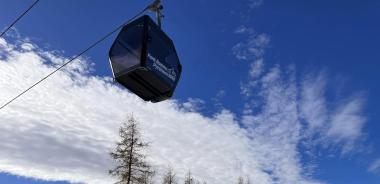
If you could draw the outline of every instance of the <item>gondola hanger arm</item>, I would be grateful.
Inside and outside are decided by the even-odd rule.
[[[161,28],[162,19],[164,16],[161,11],[163,10],[163,6],[161,4],[161,0],[155,0],[152,4],[148,6],[148,9],[153,12],[156,13],[157,23],[160,28]]]

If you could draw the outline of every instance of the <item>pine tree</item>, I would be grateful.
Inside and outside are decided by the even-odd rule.
[[[164,176],[163,181],[162,183],[165,184],[177,184],[175,173],[174,173],[172,168],[170,167],[169,166],[168,170]]]
[[[124,122],[119,130],[119,134],[121,139],[120,142],[117,142],[117,145],[114,151],[110,153],[111,157],[116,161],[118,165],[114,169],[109,171],[110,174],[118,177],[119,181],[116,183],[121,184],[145,184],[149,183],[150,178],[152,177],[153,173],[149,164],[145,161],[146,157],[143,153],[144,149],[149,145],[141,140],[141,135],[138,128],[138,123],[136,119],[132,116],[127,118],[127,122]]]
[[[154,172],[147,172],[141,176],[137,181],[137,184],[154,184],[153,179]]]
[[[247,176],[245,181],[243,177],[239,177],[238,180],[238,184],[251,184],[251,182],[248,176]]]
[[[244,184],[244,180],[243,177],[239,177],[238,180],[238,184]]]
[[[194,184],[195,182],[194,183],[194,178],[192,176],[191,172],[189,171],[186,176],[185,179],[184,184]]]

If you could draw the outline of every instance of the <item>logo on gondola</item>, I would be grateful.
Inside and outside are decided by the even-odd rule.
[[[169,68],[167,67],[156,58],[154,57],[149,53],[148,54],[148,58],[153,61],[153,65],[152,63],[153,68],[157,70],[167,77],[173,81],[177,80],[176,79],[176,75],[177,75],[174,69],[175,68]]]

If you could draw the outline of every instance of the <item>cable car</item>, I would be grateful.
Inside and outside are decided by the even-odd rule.
[[[182,68],[176,51],[173,42],[148,15],[144,15],[123,27],[111,47],[109,53],[109,59],[115,81],[119,83],[137,95],[145,101],[158,102],[168,99],[172,96],[179,80],[181,74]]]

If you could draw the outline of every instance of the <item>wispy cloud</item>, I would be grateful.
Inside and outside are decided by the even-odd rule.
[[[241,82],[241,93],[245,102],[245,108],[243,113],[247,115],[243,118],[248,121],[250,127],[254,121],[263,121],[261,117],[266,113],[270,116],[279,112],[284,112],[294,104],[294,112],[288,113],[295,115],[293,126],[299,126],[302,133],[299,138],[314,145],[319,144],[326,148],[333,146],[340,148],[342,154],[348,153],[358,146],[358,141],[363,140],[363,129],[366,119],[363,113],[363,109],[365,97],[354,92],[349,96],[341,96],[335,99],[328,98],[327,93],[334,92],[336,84],[330,84],[331,88],[326,87],[331,81],[328,80],[329,74],[324,71],[300,75],[296,75],[296,66],[292,64],[285,66],[276,65],[270,66],[265,63],[265,54],[270,43],[270,38],[267,34],[254,32],[254,29],[244,26],[240,26],[235,31],[236,34],[241,34],[245,36],[245,41],[242,41],[233,46],[232,50],[238,60],[243,60],[249,62],[249,68],[247,79]],[[285,101],[287,105],[281,105]]]
[[[319,145],[324,148],[335,147],[330,153],[334,154],[337,149],[339,154],[347,154],[361,147],[360,142],[363,138],[363,129],[366,119],[363,115],[363,97],[354,95],[346,98],[342,98],[335,100],[331,100],[327,103],[327,91],[335,88],[328,89],[323,86],[328,82],[326,74],[322,72],[318,75],[297,78],[296,71],[293,66],[284,68],[276,65],[265,70],[259,77],[253,77],[249,74],[249,80],[245,83],[250,91],[248,96],[245,95],[246,102],[242,123],[252,137],[251,138],[257,151],[261,152],[260,156],[266,155],[264,158],[256,157],[260,160],[267,160],[264,167],[275,176],[281,176],[285,174],[293,177],[279,177],[279,183],[296,183],[300,181],[311,174],[313,170],[307,171],[308,164],[302,165],[299,160],[302,152],[298,146],[307,142],[313,144],[308,146],[315,146]],[[303,150],[314,152],[313,148],[310,150]]]
[[[250,68],[246,80],[241,83],[241,93],[244,97],[245,103],[242,119],[242,123],[251,136],[252,142],[257,141],[254,147],[261,152],[264,158],[257,157],[261,160],[267,160],[263,166],[273,176],[278,176],[278,183],[291,183],[318,182],[307,178],[312,174],[313,170],[305,169],[311,165],[300,163],[300,144],[311,143],[308,148],[319,145],[325,148],[334,147],[339,149],[342,154],[349,153],[354,149],[361,146],[357,144],[363,137],[363,129],[366,119],[363,114],[364,97],[355,94],[351,96],[328,100],[327,93],[336,90],[325,86],[329,83],[327,72],[320,72],[316,74],[296,75],[296,65],[281,66],[277,65],[270,66],[264,62],[265,53],[270,43],[269,35],[256,33],[253,29],[242,26],[234,32],[238,34],[245,34],[247,37],[246,41],[240,42],[232,48],[237,59],[250,62]],[[260,142],[266,142],[262,146]],[[283,177],[285,175],[291,177]]]
[[[342,145],[342,153],[346,153],[352,150],[355,146],[355,142],[363,138],[363,132],[362,130],[366,119],[363,114],[364,97],[353,94],[351,97],[341,98],[334,101],[330,100],[329,106],[327,102],[327,91],[326,86],[328,82],[328,74],[321,72],[316,75],[309,75],[303,79],[302,83],[301,110],[302,118],[306,121],[308,130],[309,133],[321,135],[317,139],[327,145]]]
[[[240,86],[241,93],[244,97],[248,97],[252,96],[252,92],[258,84],[259,81],[258,80],[264,72],[264,59],[262,58],[258,59],[254,60],[256,61],[250,63],[249,74],[248,79],[249,77],[248,81],[242,82]]]
[[[263,5],[264,1],[265,0],[249,0],[249,7],[252,9],[256,8],[262,5]]]
[[[205,102],[204,100],[197,98],[189,98],[187,101],[182,104],[183,108],[188,111],[194,112],[196,111],[200,111],[204,108]]]
[[[232,51],[235,56],[238,60],[242,60],[249,61],[262,58],[265,53],[265,49],[269,46],[270,40],[270,36],[264,33],[257,33],[251,28],[249,28],[245,26],[240,26],[234,31],[236,32],[234,33],[247,35],[248,39],[244,41],[238,43],[233,46]]]
[[[327,103],[328,99],[327,93],[335,88],[325,88],[328,82],[328,75],[325,71],[315,75],[311,74],[297,78],[295,68],[291,66],[284,70],[278,65],[263,71],[263,67],[253,67],[249,73],[247,81],[242,83],[241,93],[243,94],[246,100],[245,111],[248,127],[257,125],[252,125],[253,122],[262,121],[279,113],[284,113],[278,121],[284,121],[293,114],[294,116],[291,127],[300,127],[299,131],[290,131],[299,133],[298,141],[304,139],[326,147],[332,146],[335,148],[339,147],[343,154],[348,153],[359,146],[357,143],[364,138],[363,128],[367,118],[363,115],[364,97],[354,93],[350,96],[337,99],[329,99],[329,103]],[[254,65],[263,66],[256,61],[251,64]],[[261,68],[258,72],[256,68]],[[268,114],[263,117],[263,113]],[[259,76],[255,73],[261,73]]]
[[[380,173],[380,159],[377,159],[375,160],[369,165],[368,170],[369,172],[376,173]]]

